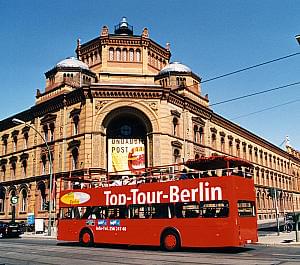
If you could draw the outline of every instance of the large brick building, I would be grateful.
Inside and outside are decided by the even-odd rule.
[[[17,195],[19,199],[16,209],[16,220],[26,220],[29,213],[33,213],[35,217],[47,220],[48,213],[43,202],[49,200],[49,161],[48,150],[42,138],[33,127],[47,140],[53,160],[53,178],[57,181],[53,191],[54,207],[57,202],[59,190],[67,185],[60,181],[63,177],[84,176],[91,179],[105,177],[107,171],[113,172],[124,170],[124,164],[115,162],[122,159],[122,154],[140,157],[139,163],[147,167],[171,164],[192,158],[214,154],[230,155],[246,159],[254,163],[254,176],[257,192],[257,210],[260,223],[275,218],[274,202],[268,191],[270,187],[275,187],[280,191],[277,198],[281,217],[285,212],[300,210],[300,157],[298,152],[290,147],[285,151],[245,129],[215,113],[209,106],[208,96],[201,93],[201,78],[188,67],[178,62],[170,63],[171,55],[168,44],[164,47],[150,39],[148,29],[144,29],[140,35],[134,35],[132,28],[124,18],[115,28],[114,34],[109,33],[108,27],[104,26],[99,36],[85,43],[77,41],[76,58],[69,58],[61,61],[46,73],[46,86],[44,91],[37,91],[35,105],[26,110],[0,122],[1,143],[0,158],[0,219],[11,219],[11,210],[10,197]],[[12,122],[13,117],[19,119],[31,125],[17,125]]]

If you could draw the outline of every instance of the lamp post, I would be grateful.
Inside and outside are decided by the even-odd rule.
[[[48,236],[51,236],[51,226],[52,228],[51,221],[53,204],[52,201],[52,178],[53,180],[52,173],[52,161],[50,149],[46,139],[45,138],[35,127],[30,124],[29,124],[22,120],[15,118],[13,118],[12,121],[13,123],[18,124],[22,124],[33,129],[37,134],[41,137],[45,144],[48,152],[49,166],[49,182],[50,180],[49,187],[49,200],[48,219]]]

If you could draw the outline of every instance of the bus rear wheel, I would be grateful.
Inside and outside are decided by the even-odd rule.
[[[161,242],[161,246],[164,250],[169,251],[175,251],[179,249],[180,247],[180,239],[178,233],[177,233],[173,231],[166,231],[162,236]]]
[[[85,247],[88,247],[93,246],[94,242],[93,236],[90,230],[85,230],[81,232],[80,237],[80,244]]]

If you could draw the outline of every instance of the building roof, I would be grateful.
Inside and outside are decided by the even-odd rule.
[[[163,67],[159,73],[160,75],[163,74],[171,72],[176,72],[187,73],[191,73],[192,71],[189,67],[179,62],[174,62],[167,64],[164,68]]]
[[[74,67],[89,70],[89,69],[88,65],[74,57],[69,57],[61,61],[56,64],[56,67]]]

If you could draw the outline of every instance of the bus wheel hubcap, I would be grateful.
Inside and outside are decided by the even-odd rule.
[[[90,240],[90,235],[87,233],[86,232],[83,236],[83,241],[84,243],[88,243]]]
[[[167,235],[165,238],[165,244],[166,248],[171,249],[175,247],[177,242],[176,237],[173,235]]]

